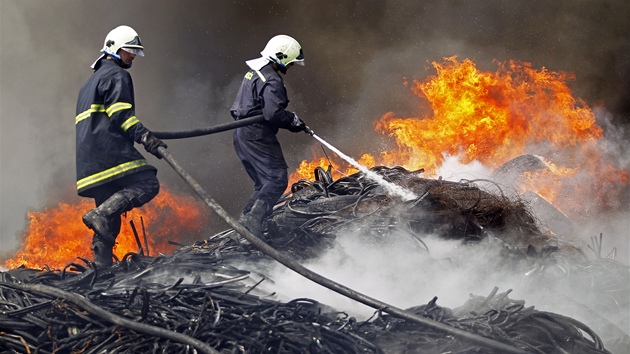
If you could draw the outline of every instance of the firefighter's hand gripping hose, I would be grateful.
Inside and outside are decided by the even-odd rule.
[[[278,251],[257,237],[228,214],[191,175],[186,172],[165,148],[159,146],[158,150],[164,159],[189,185],[203,200],[209,207],[237,232],[264,253],[299,274],[329,289],[356,301],[399,318],[435,329],[491,349],[495,352],[524,354],[528,352],[519,348],[443,324],[443,323],[419,316],[359,293],[343,285],[322,276],[308,269],[287,255]]]

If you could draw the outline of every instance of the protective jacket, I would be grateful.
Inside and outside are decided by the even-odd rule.
[[[235,120],[261,114],[265,117],[266,122],[262,124],[255,124],[258,128],[262,129],[264,133],[269,133],[276,134],[280,128],[289,128],[294,120],[295,114],[286,110],[289,101],[282,77],[273,68],[271,62],[258,70],[251,70],[246,73],[231,110],[231,114]]]
[[[234,133],[233,144],[236,152],[244,166],[246,171],[255,184],[254,190],[243,210],[246,214],[257,199],[263,199],[268,206],[273,207],[288,185],[287,167],[281,147],[276,136],[279,128],[290,128],[296,114],[285,110],[289,102],[282,77],[273,69],[271,62],[257,70],[251,70],[246,73],[231,109],[231,114],[235,120],[249,117],[254,115],[263,114],[266,122],[237,128]]]
[[[80,196],[89,197],[94,197],[92,191],[97,187],[112,181],[143,171],[152,170],[156,172],[156,168],[148,164],[141,153],[134,146],[134,142],[140,143],[142,135],[149,130],[140,123],[135,114],[134,90],[131,75],[114,60],[102,59],[95,67],[95,72],[87,82],[80,89],[76,110],[76,157],[77,191]]]
[[[254,151],[250,152],[258,159],[263,158],[261,163],[269,164],[273,167],[287,168],[276,134],[280,128],[290,128],[295,118],[295,114],[286,110],[289,100],[283,79],[273,68],[272,64],[270,63],[257,70],[251,70],[246,73],[235,99],[230,112],[235,120],[261,114],[265,117],[265,122],[253,124],[236,129],[234,136],[235,144],[248,145],[252,147],[256,143],[258,152]],[[239,156],[243,160],[251,160],[252,156]],[[243,146],[244,150],[249,150],[247,146]]]

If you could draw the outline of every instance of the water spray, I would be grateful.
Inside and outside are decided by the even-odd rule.
[[[340,157],[357,168],[369,178],[384,186],[390,194],[395,195],[406,201],[414,200],[418,198],[416,194],[409,190],[403,187],[390,182],[386,180],[380,175],[368,169],[349,156],[345,154],[317,135],[307,126],[306,126],[304,130],[308,134],[314,138],[334,152]]]

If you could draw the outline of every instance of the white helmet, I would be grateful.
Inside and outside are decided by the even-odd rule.
[[[144,56],[143,50],[144,48],[136,31],[132,28],[125,25],[121,25],[109,32],[104,41],[104,45],[102,52],[120,59],[119,55],[116,53],[120,48],[130,53],[140,56]]]
[[[101,51],[102,55],[90,66],[95,70],[99,61],[107,55],[112,56],[120,60],[121,58],[117,53],[119,49],[122,49],[138,56],[144,56],[143,48],[144,48],[136,31],[132,28],[125,25],[121,25],[110,31],[107,35],[104,41],[103,48]]]
[[[300,65],[304,65],[304,57],[302,49],[299,43],[292,37],[285,35],[278,35],[271,38],[261,53],[263,57],[278,64],[283,68],[292,62]]]

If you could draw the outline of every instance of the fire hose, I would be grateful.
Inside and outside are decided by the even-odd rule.
[[[206,128],[203,128],[186,131],[170,132],[152,132],[154,136],[160,139],[178,139],[194,137],[212,134],[229,130],[235,129],[240,127],[263,122],[264,120],[263,114],[237,120],[233,122],[218,125]]]
[[[202,186],[184,169],[180,165],[164,147],[159,147],[158,152],[167,163],[175,170],[209,207],[237,232],[264,253],[302,276],[342,295],[368,306],[396,317],[435,329],[491,349],[496,352],[524,354],[528,352],[516,347],[459,329],[444,324],[406,311],[360,293],[310,270],[289,256],[278,251],[256,236],[230,216],[222,206],[218,204]],[[313,137],[314,133],[308,128],[307,133]]]

